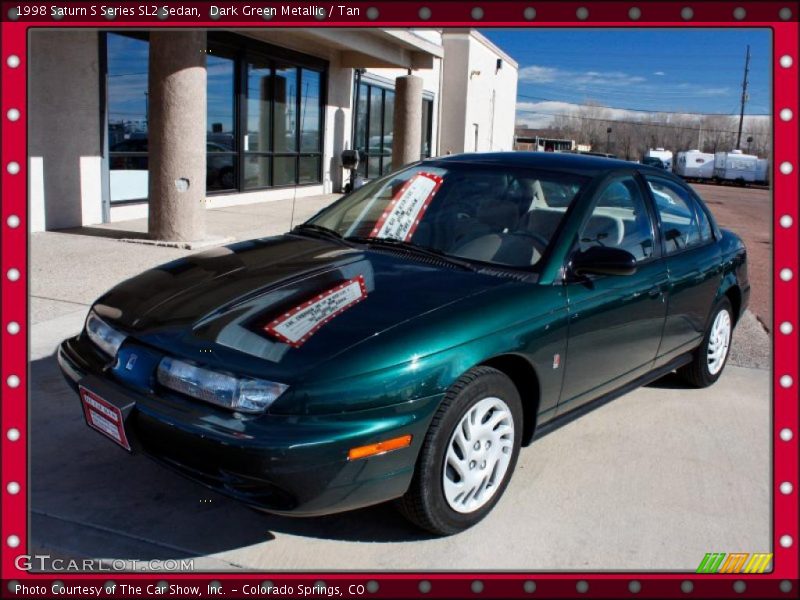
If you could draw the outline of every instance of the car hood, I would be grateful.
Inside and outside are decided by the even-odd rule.
[[[136,341],[214,368],[291,383],[303,377],[322,363],[371,338],[414,319],[508,282],[506,278],[466,270],[432,258],[412,256],[399,251],[355,247],[300,235],[289,234],[239,243],[183,258],[145,272],[118,285],[98,300],[94,310]]]

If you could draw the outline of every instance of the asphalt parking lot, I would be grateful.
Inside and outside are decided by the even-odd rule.
[[[719,383],[706,390],[688,390],[672,376],[617,399],[543,437],[523,452],[506,496],[490,516],[472,530],[450,538],[434,539],[412,528],[387,506],[316,519],[292,519],[258,513],[170,472],[141,456],[129,456],[86,427],[77,399],[61,378],[53,353],[58,342],[80,330],[90,302],[112,284],[143,269],[185,255],[186,251],[118,242],[119,232],[142,230],[139,221],[85,231],[34,234],[31,239],[30,492],[32,550],[68,557],[148,559],[195,558],[195,569],[320,570],[492,570],[611,569],[628,571],[660,569],[693,571],[706,552],[758,552],[771,550],[771,467],[769,337],[760,323],[764,313],[749,312],[736,331],[730,363]],[[277,202],[209,212],[211,232],[243,239],[287,230],[286,207]],[[736,229],[737,209],[728,207],[727,188],[702,192],[723,226]],[[764,213],[768,241],[771,212],[759,198],[750,200],[762,210],[740,216],[762,234],[752,221]],[[751,265],[751,280],[769,283],[768,260]],[[296,214],[296,223],[332,198],[309,199]]]

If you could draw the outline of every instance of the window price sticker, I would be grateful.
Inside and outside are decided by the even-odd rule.
[[[299,347],[309,339],[318,329],[350,307],[364,299],[367,295],[366,286],[363,276],[359,275],[340,284],[318,295],[314,298],[291,309],[268,324],[264,330],[281,341],[295,348]]]
[[[412,237],[424,214],[442,183],[442,177],[426,172],[420,172],[406,182],[393,198],[371,232],[370,237],[385,238],[407,241]]]

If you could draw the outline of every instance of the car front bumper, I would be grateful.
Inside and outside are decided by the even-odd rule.
[[[242,416],[206,403],[131,387],[115,379],[111,370],[86,339],[79,336],[63,341],[58,351],[58,362],[67,381],[77,392],[79,384],[124,409],[124,427],[133,452],[142,452],[161,463],[215,490],[267,511],[302,516],[322,515],[364,507],[402,496],[410,484],[417,456],[429,424],[442,398],[437,395],[376,409],[330,415],[276,415]],[[347,458],[349,449],[407,434],[412,434],[411,446],[384,454],[352,461]]]

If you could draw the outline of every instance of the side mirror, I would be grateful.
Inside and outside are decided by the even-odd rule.
[[[633,254],[625,250],[615,247],[593,246],[574,255],[571,262],[571,271],[576,275],[581,276],[590,274],[609,275],[632,275],[637,271],[636,260]]]

